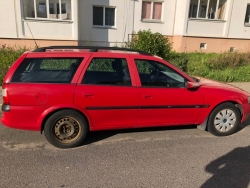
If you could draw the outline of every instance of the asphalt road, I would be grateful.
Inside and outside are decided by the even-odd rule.
[[[120,131],[95,132],[90,134],[86,142],[83,146],[77,148],[64,150],[55,148],[48,143],[43,135],[38,132],[23,131],[6,128],[0,124],[0,187],[7,188],[18,187],[49,187],[53,188],[60,187],[78,187],[82,188],[89,187],[122,187],[126,188],[145,187],[155,187],[192,188],[196,187],[221,188],[244,188],[249,187],[250,177],[250,141],[249,137],[250,133],[250,120],[242,126],[242,130],[232,136],[224,137],[216,137],[207,132],[192,127],[180,128],[161,128]]]

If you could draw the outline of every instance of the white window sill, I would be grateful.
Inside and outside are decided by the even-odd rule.
[[[165,23],[161,20],[147,19],[141,19],[141,22],[150,23],[158,23],[162,24]]]
[[[73,21],[71,20],[66,20],[54,19],[40,18],[29,18],[27,17],[22,20],[24,21],[31,21],[46,22],[60,22],[69,23],[73,23]]]
[[[250,23],[244,23],[245,27],[250,27]]]
[[[190,18],[187,20],[194,21],[207,22],[226,22],[226,20],[218,19],[213,19],[199,18]]]
[[[95,28],[106,29],[118,29],[116,27],[112,26],[102,26],[94,25],[91,27]]]

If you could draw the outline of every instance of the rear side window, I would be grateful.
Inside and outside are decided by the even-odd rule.
[[[48,83],[70,83],[73,77],[83,58],[26,58],[20,65],[15,72],[12,78],[12,82],[27,82]]]
[[[93,58],[83,78],[82,83],[82,84],[101,85],[111,85],[126,86],[130,86],[132,85],[129,71],[128,66],[126,59],[118,58]]]

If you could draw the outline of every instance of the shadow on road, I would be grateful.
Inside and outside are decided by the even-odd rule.
[[[163,127],[145,128],[132,129],[120,130],[102,131],[90,132],[85,141],[82,145],[86,145],[90,144],[106,139],[115,135],[118,134],[142,132],[151,132],[155,131],[172,130],[177,130],[192,129],[196,129],[196,126],[192,126],[192,125],[190,126],[179,126],[167,127]]]
[[[88,136],[86,141],[82,144],[85,145],[86,145],[94,143],[105,139],[113,136],[117,134],[125,133],[144,132],[162,131],[165,130],[177,130],[192,129],[196,129],[197,126],[195,125],[192,125],[188,126],[180,126],[162,127],[145,128],[131,129],[121,130],[103,131],[90,132]],[[239,131],[244,129],[245,127],[250,125],[250,115],[249,118],[239,126],[240,130]]]
[[[205,170],[209,173],[213,174],[213,176],[204,183],[201,187],[202,188],[247,188],[249,184],[250,180],[250,146],[247,147],[237,148],[233,150],[227,154],[213,161],[209,164],[206,166]]]

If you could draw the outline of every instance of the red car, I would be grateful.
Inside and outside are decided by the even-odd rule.
[[[5,126],[13,128],[38,131],[44,131],[47,140],[53,145],[60,148],[69,148],[79,146],[84,140],[89,131],[160,126],[191,125],[198,125],[215,135],[224,136],[235,133],[240,123],[246,119],[250,112],[250,94],[233,86],[209,80],[191,77],[169,63],[160,58],[141,51],[122,48],[101,47],[65,46],[54,46],[50,47],[39,48],[32,52],[25,52],[10,68],[4,79],[2,89],[3,100],[1,121]]]

